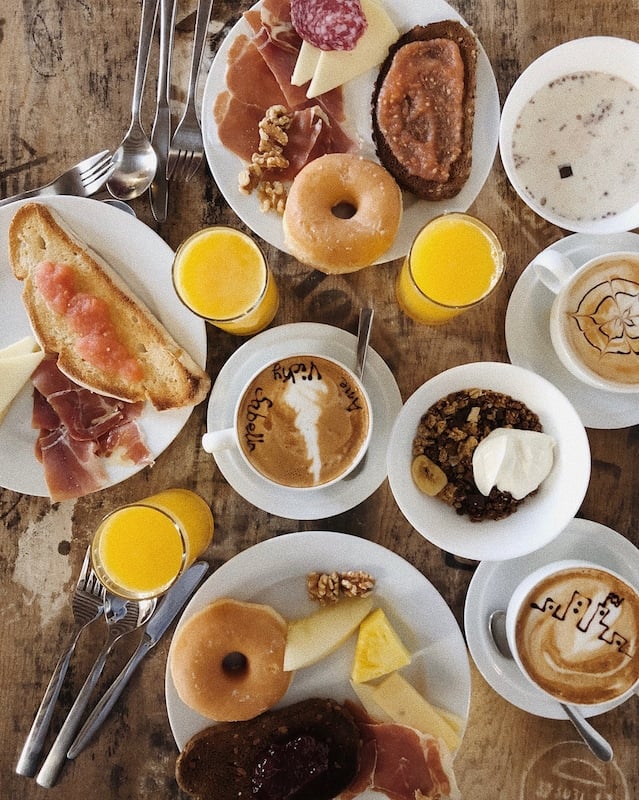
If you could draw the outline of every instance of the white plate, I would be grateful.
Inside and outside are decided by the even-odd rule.
[[[470,178],[457,197],[440,202],[422,201],[404,192],[404,214],[396,241],[379,262],[386,262],[405,256],[418,230],[430,219],[445,211],[464,211],[468,209],[483,186],[492,167],[497,147],[500,111],[500,102],[493,70],[480,43],[478,53],[476,107],[473,142],[473,164]],[[204,89],[202,123],[205,151],[210,169],[220,190],[235,213],[253,232],[272,245],[287,253],[280,218],[276,213],[261,213],[257,197],[241,195],[236,185],[243,162],[233,153],[225,149],[219,139],[212,111],[216,96],[224,89],[228,50],[235,39],[241,32],[250,35],[251,29],[241,17],[218,50],[210,69]],[[370,105],[374,83],[379,70],[375,68],[344,86],[344,105],[347,115],[361,142],[361,155],[376,160],[370,116]],[[442,0],[432,0],[426,5],[409,0],[384,0],[384,6],[401,34],[418,24],[425,24],[442,19],[454,19],[463,21],[458,12]]]
[[[458,366],[439,374],[417,389],[404,406],[395,423],[388,454],[388,475],[391,489],[400,508],[410,523],[427,539],[447,552],[473,560],[503,560],[518,557],[541,547],[558,535],[578,510],[587,490],[590,474],[590,451],[586,433],[577,414],[567,399],[549,382],[532,372],[510,364],[481,362]],[[517,512],[504,519],[471,522],[467,516],[461,516],[441,500],[427,496],[418,489],[411,477],[412,443],[422,416],[432,404],[452,392],[473,387],[498,391],[522,401],[540,417],[544,432],[552,436],[556,442],[554,462],[551,472],[541,485],[537,494],[518,507]]]
[[[549,318],[554,295],[537,279],[533,268],[529,264],[519,278],[510,296],[505,321],[506,344],[510,360],[515,364],[532,370],[552,382],[569,398],[586,427],[598,429],[620,429],[639,423],[639,399],[634,395],[604,391],[583,384],[565,368],[554,351],[549,332]],[[639,235],[632,232],[606,235],[571,234],[552,244],[549,248],[568,256],[577,268],[592,258],[614,251],[639,252]]]
[[[74,232],[110,264],[162,322],[173,336],[202,367],[206,365],[206,335],[204,323],[185,308],[174,293],[171,280],[173,252],[163,240],[143,223],[115,208],[91,199],[61,196],[40,200],[55,209]],[[0,451],[6,455],[0,462],[0,485],[8,489],[35,496],[48,496],[43,470],[33,453],[37,434],[31,427],[32,390],[29,383],[23,389],[10,408],[7,416],[0,426]],[[0,294],[4,310],[0,317],[0,348],[32,333],[21,298],[21,283],[14,278],[5,255],[0,266]],[[148,405],[138,421],[153,458],[157,457],[175,438],[190,416],[192,408],[158,412]],[[0,208],[0,253],[7,254],[9,223],[21,202]],[[143,467],[114,464],[107,466],[109,487],[137,473]]]
[[[454,712],[465,722],[468,716],[470,696],[470,675],[466,646],[457,622],[447,604],[431,583],[415,568],[399,556],[379,545],[347,534],[321,531],[310,531],[283,535],[260,543],[242,552],[220,567],[201,587],[185,610],[176,631],[196,612],[217,598],[226,597],[272,605],[287,619],[305,616],[319,607],[306,596],[306,576],[308,572],[359,569],[369,571],[376,579],[375,595],[413,655],[412,664],[402,670],[402,674],[433,703]],[[279,705],[284,706],[312,696],[357,700],[348,682],[354,652],[355,636],[349,641],[331,656],[315,665],[297,672],[287,693]],[[171,649],[166,670],[166,697],[169,720],[177,746],[181,751],[191,736],[213,723],[185,706],[177,695],[170,673]],[[360,800],[373,800],[378,795],[363,793]]]
[[[323,489],[308,491],[275,487],[250,470],[238,452],[232,449],[217,452],[213,457],[225,478],[237,492],[254,505],[272,514],[295,519],[321,519],[342,513],[367,499],[386,479],[386,452],[392,426],[402,404],[401,395],[392,372],[376,352],[369,348],[363,379],[371,401],[373,413],[373,432],[364,464],[353,476]],[[354,366],[356,353],[356,337],[348,332],[330,325],[314,323],[294,323],[269,329],[248,340],[224,364],[215,381],[209,400],[207,426],[209,431],[232,427],[236,401],[248,377],[273,360],[305,352],[334,358],[345,364]]]
[[[532,554],[516,559],[503,562],[482,562],[477,568],[469,585],[464,610],[464,627],[470,652],[479,670],[493,689],[512,704],[530,713],[547,718],[562,719],[567,718],[560,706],[530,684],[513,661],[502,657],[494,646],[488,631],[488,620],[492,610],[505,609],[513,591],[523,578],[537,568],[556,560],[582,558],[613,570],[635,584],[639,583],[639,550],[627,539],[611,529],[593,521],[575,518],[554,541]],[[619,705],[623,701],[617,700],[606,704],[581,708],[586,717],[603,713]]]
[[[515,164],[512,149],[512,139],[521,111],[535,93],[556,78],[580,71],[599,71],[617,76],[639,87],[639,44],[622,38],[603,36],[593,36],[566,42],[545,53],[527,67],[514,84],[505,101],[501,117],[499,136],[500,157],[510,182],[523,201],[541,217],[567,230],[595,234],[603,234],[627,231],[639,226],[639,202],[624,212],[594,221],[580,222],[553,214],[549,209],[531,198],[521,183]],[[628,157],[636,161],[636,135],[633,131],[628,138]],[[603,160],[600,165],[602,172],[608,174],[608,164]]]

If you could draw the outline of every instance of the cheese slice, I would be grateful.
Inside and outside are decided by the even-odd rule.
[[[295,64],[293,73],[291,77],[291,83],[295,86],[301,86],[312,79],[322,51],[307,41],[303,41]]]
[[[361,0],[361,5],[368,24],[366,29],[353,49],[349,51],[318,51],[317,61],[307,93],[307,98],[312,98],[331,90],[362,74],[381,63],[387,55],[389,47],[399,38],[399,32],[378,0]],[[311,56],[305,55],[305,68],[311,60]]]
[[[5,348],[0,351],[0,423],[4,418],[10,405],[21,390],[44,357],[44,353],[38,346],[33,337],[25,337],[25,338]]]

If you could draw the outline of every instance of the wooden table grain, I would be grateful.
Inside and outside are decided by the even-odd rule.
[[[330,519],[302,522],[259,511],[232,489],[199,444],[207,416],[204,402],[157,463],[121,484],[77,501],[52,504],[48,500],[0,489],[0,582],[2,602],[0,661],[0,794],[4,799],[31,800],[45,795],[34,781],[14,774],[17,757],[71,621],[69,599],[85,548],[101,515],[122,503],[174,485],[191,487],[209,500],[216,520],[216,535],[205,556],[213,569],[250,545],[287,532],[318,529],[342,531],[380,543],[409,560],[439,589],[462,626],[464,601],[474,565],[453,565],[405,521],[386,483],[358,507]],[[105,147],[116,148],[128,126],[141,3],[128,0],[7,0],[0,9],[0,191],[2,197],[45,182],[81,158]],[[269,246],[265,249],[280,283],[282,302],[274,324],[301,321],[328,322],[355,333],[359,307],[370,304],[377,310],[371,343],[393,371],[404,400],[427,379],[456,364],[484,360],[508,361],[503,324],[509,296],[521,272],[537,252],[566,234],[529,211],[510,186],[497,156],[488,180],[471,210],[496,229],[506,249],[508,264],[505,279],[486,304],[440,328],[419,327],[400,313],[393,294],[399,261],[342,277],[317,274]],[[633,800],[639,796],[637,757],[637,698],[596,719],[597,728],[614,744],[615,761],[607,766],[592,759],[568,721],[547,720],[517,709],[492,690],[471,662],[472,688],[470,719],[454,767],[464,799]],[[48,796],[73,800],[88,796],[98,800],[181,797],[173,776],[177,751],[169,727],[164,700],[164,672],[170,636],[166,637],[143,663],[97,739],[65,772]],[[568,39],[600,33],[639,40],[638,0],[553,0],[547,4],[518,0],[458,0],[452,3],[476,31],[493,65],[502,102],[522,70],[546,50]],[[638,545],[636,499],[639,488],[638,427],[587,431],[592,453],[592,479],[578,516],[603,523]],[[138,216],[174,249],[186,236],[205,225],[222,222],[243,227],[220,194],[206,167],[188,184],[171,187],[168,220],[160,225],[153,220],[146,195],[131,203]],[[174,120],[185,97],[195,0],[179,0],[172,86]],[[203,73],[218,45],[248,2],[215,2]],[[243,340],[208,328],[208,370],[213,378]],[[92,643],[89,639],[79,651],[55,722],[73,700],[73,690],[92,659]],[[157,61],[157,41],[153,49],[143,117],[150,128]],[[112,672],[127,654],[118,652]]]

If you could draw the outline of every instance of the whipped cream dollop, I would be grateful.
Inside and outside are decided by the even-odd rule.
[[[508,492],[517,500],[521,499],[536,490],[553,468],[555,441],[551,436],[540,432],[507,428],[499,428],[494,430],[479,443],[473,454],[473,476],[478,489],[484,496],[488,496],[493,487],[504,492]]]

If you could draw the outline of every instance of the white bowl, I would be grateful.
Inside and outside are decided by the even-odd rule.
[[[591,462],[588,438],[578,414],[565,396],[550,382],[527,369],[506,363],[480,362],[458,366],[437,375],[417,389],[404,405],[392,430],[388,454],[388,475],[390,486],[398,506],[411,525],[430,542],[452,554],[474,560],[500,561],[528,554],[549,543],[566,527],[581,505],[589,483]],[[504,519],[473,522],[437,498],[425,495],[416,486],[411,477],[412,443],[422,416],[433,403],[453,392],[474,387],[497,391],[522,401],[539,416],[544,432],[553,437],[556,443],[553,467],[536,494],[521,504],[515,513]]]
[[[512,185],[524,202],[541,217],[566,230],[585,233],[616,233],[630,230],[639,226],[639,195],[636,203],[624,211],[597,220],[577,220],[555,214],[547,206],[542,205],[527,192],[515,167],[512,149],[513,132],[521,112],[532,96],[544,86],[557,78],[577,72],[594,71],[614,75],[639,88],[639,43],[617,37],[594,36],[573,40],[562,44],[546,52],[525,69],[513,86],[504,104],[500,123],[499,146],[502,163]],[[628,135],[628,155],[636,162],[637,157],[636,134]],[[609,175],[609,168],[605,160],[600,163],[602,179]],[[619,150],[619,140],[611,145]]]

